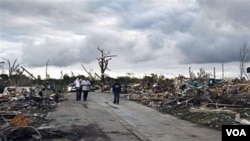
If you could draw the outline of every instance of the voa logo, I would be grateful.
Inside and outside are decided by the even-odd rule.
[[[226,132],[228,136],[246,136],[246,133],[244,129],[226,129]]]

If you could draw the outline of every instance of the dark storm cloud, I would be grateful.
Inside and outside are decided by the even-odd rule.
[[[218,1],[210,1],[200,0],[201,10],[199,14],[195,20],[193,25],[187,33],[189,35],[188,38],[184,38],[178,42],[177,48],[181,51],[183,57],[179,58],[180,62],[185,64],[192,63],[218,63],[222,61],[226,62],[230,62],[239,61],[239,56],[240,48],[244,42],[250,42],[250,37],[249,33],[250,27],[250,19],[247,13],[250,13],[250,5],[249,1],[245,0],[235,1],[224,1],[226,0]]]
[[[180,62],[185,64],[194,63],[218,63],[223,61],[226,62],[238,61],[239,59],[239,53],[240,43],[239,45],[233,44],[229,40],[222,38],[217,37],[209,39],[205,39],[202,37],[196,37],[195,39],[193,38],[179,43],[178,46],[183,56],[180,57]]]
[[[66,66],[71,64],[71,63],[76,61],[80,59],[81,55],[80,57],[79,51],[80,53],[80,48],[76,46],[71,49],[68,48],[69,45],[72,45],[72,43],[67,44],[48,39],[45,42],[41,43],[30,43],[25,45],[22,49],[23,57],[22,55],[23,60],[21,60],[27,64],[25,65],[37,67],[44,66],[49,59],[50,65],[57,66]]]
[[[31,67],[40,67],[45,65],[48,59],[50,61],[50,65],[64,67],[74,64],[84,63],[89,64],[96,62],[96,58],[100,56],[100,52],[96,49],[99,47],[116,55],[120,62],[150,67],[154,65],[155,68],[165,66],[172,67],[168,64],[193,64],[231,62],[238,61],[239,55],[239,49],[245,41],[250,45],[250,20],[249,16],[250,10],[250,4],[249,0],[187,0],[183,1],[175,0],[164,0],[160,1],[150,0],[145,1],[125,0],[76,0],[72,1],[66,0],[51,1],[47,0],[15,0],[11,1],[5,0],[0,0],[0,15],[1,19],[0,30],[0,45],[9,50],[0,53],[1,56],[8,56],[8,52],[14,54],[15,50],[25,64]]]

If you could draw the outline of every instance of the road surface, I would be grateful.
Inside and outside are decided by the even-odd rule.
[[[78,137],[73,140],[86,141],[221,141],[221,132],[216,130],[205,127],[182,120],[167,114],[163,114],[149,107],[144,106],[133,101],[129,101],[121,99],[120,101],[120,105],[113,104],[113,94],[104,93],[90,92],[87,101],[75,101],[75,93],[69,93],[64,96],[69,99],[61,103],[57,110],[48,114],[47,118],[51,120],[47,125],[42,125],[46,128],[50,127],[61,129],[69,129],[74,127]],[[64,139],[64,141],[67,141],[71,139]]]

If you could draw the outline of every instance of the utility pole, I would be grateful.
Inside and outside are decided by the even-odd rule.
[[[48,67],[49,59],[46,64],[46,73],[45,71],[46,75],[45,73],[45,79],[47,80],[49,78],[47,70],[48,70]]]
[[[216,79],[216,75],[215,66],[214,69],[214,79]]]
[[[224,62],[222,60],[222,79],[224,79]]]

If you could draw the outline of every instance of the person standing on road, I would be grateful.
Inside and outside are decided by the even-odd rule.
[[[81,99],[81,88],[80,90],[81,84],[80,79],[78,76],[74,82],[76,90],[76,101],[82,100]]]
[[[79,97],[79,102],[81,100],[82,94],[82,81],[83,81],[81,77],[79,79],[80,84]]]
[[[84,79],[82,82],[82,86],[83,96],[83,100],[86,101],[88,96],[88,94],[90,87],[91,84],[89,80],[88,79]]]
[[[113,103],[119,105],[119,102],[121,90],[121,86],[117,79],[116,78],[114,85],[113,83],[112,90],[114,95],[114,99]]]

